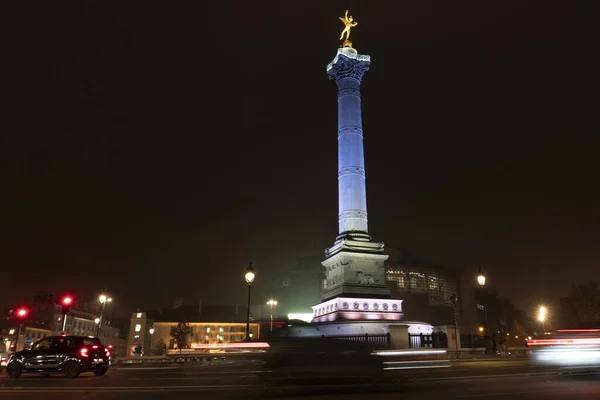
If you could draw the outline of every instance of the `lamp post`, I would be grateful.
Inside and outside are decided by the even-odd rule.
[[[460,352],[460,338],[458,322],[458,299],[456,295],[457,294],[452,294],[449,299],[449,302],[453,308],[454,320],[455,335],[456,351],[456,356],[458,359]]]
[[[276,300],[272,299],[266,302],[268,303],[266,304],[270,306],[270,334],[272,334],[273,330],[273,307],[277,305],[278,303]]]
[[[106,304],[112,302],[112,298],[111,298],[104,294],[101,294],[98,299],[101,304],[101,308],[100,312],[99,321],[97,325],[96,336],[99,337],[100,335],[100,331],[102,324],[103,313],[105,308]]]
[[[148,355],[151,355],[152,343],[152,338],[155,331],[155,330],[152,326],[149,330],[150,337],[149,342]]]
[[[245,280],[248,286],[248,302],[247,309],[246,332],[246,336],[245,341],[251,341],[250,332],[250,311],[251,291],[251,287],[256,275],[252,262],[250,262],[245,274]]]
[[[484,335],[489,335],[489,329],[487,309],[487,302],[485,298],[483,297],[487,294],[482,290],[480,291],[482,298],[482,305],[484,309],[485,325],[485,331]],[[476,279],[480,289],[483,289],[486,283],[486,277],[484,273],[483,272],[481,264],[478,268],[478,270]],[[479,332],[482,332],[481,328]]]

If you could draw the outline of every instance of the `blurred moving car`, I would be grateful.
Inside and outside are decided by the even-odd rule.
[[[547,365],[555,366],[586,367],[600,367],[600,329],[566,329],[544,334],[531,339],[527,341],[527,346],[532,348],[532,353],[534,362]]]
[[[74,378],[83,372],[92,372],[99,377],[107,373],[110,363],[110,350],[102,345],[100,339],[81,336],[56,336],[45,338],[33,344],[30,349],[17,352],[8,358],[6,370],[10,378],[17,378],[23,373],[40,373],[44,374],[55,373],[63,373],[70,378]]]
[[[270,378],[285,383],[290,381],[307,380],[313,382],[346,379],[352,382],[360,380],[377,381],[383,377],[383,366],[382,359],[373,353],[374,347],[365,343],[329,338],[288,338],[269,339],[270,347],[267,351],[264,358],[265,362],[264,367],[270,371]]]

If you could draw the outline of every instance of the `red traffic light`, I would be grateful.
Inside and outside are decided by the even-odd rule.
[[[23,308],[19,308],[16,312],[17,317],[22,318],[23,318],[27,315],[28,311],[27,309]]]
[[[62,301],[63,305],[71,305],[73,301],[73,298],[68,296],[64,297]]]

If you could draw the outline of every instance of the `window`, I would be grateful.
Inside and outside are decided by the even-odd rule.
[[[142,313],[137,313],[137,318],[142,318]]]
[[[327,279],[323,279],[323,289],[327,289]]]
[[[425,274],[423,273],[411,271],[410,273],[409,271],[410,282],[410,286],[411,292],[422,292],[426,293],[427,291],[426,281],[425,278]]]
[[[434,276],[430,275],[429,278],[429,290],[431,291],[435,291],[439,290],[440,286],[439,284],[439,280],[437,276]]]
[[[31,348],[31,350],[37,351],[42,350],[46,350],[50,348],[51,343],[49,339],[42,339],[42,340],[35,343]]]
[[[135,327],[135,332],[140,332],[141,330],[141,324],[136,324]]]

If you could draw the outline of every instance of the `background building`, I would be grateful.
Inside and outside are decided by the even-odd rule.
[[[200,302],[193,304],[184,304],[182,299],[177,299],[172,308],[166,308],[154,311],[132,313],[130,324],[130,330],[127,349],[127,356],[139,355],[137,350],[140,346],[144,355],[156,355],[161,354],[163,350],[175,350],[178,346],[171,334],[171,329],[175,327],[181,322],[185,322],[190,326],[190,331],[186,338],[186,348],[193,349],[199,345],[240,342],[244,340],[246,335],[246,316],[247,308],[236,305],[229,306],[217,305],[207,305]],[[252,316],[250,326],[250,330],[254,340],[259,339],[267,321],[260,321]],[[260,312],[260,306],[254,306],[254,313]]]

